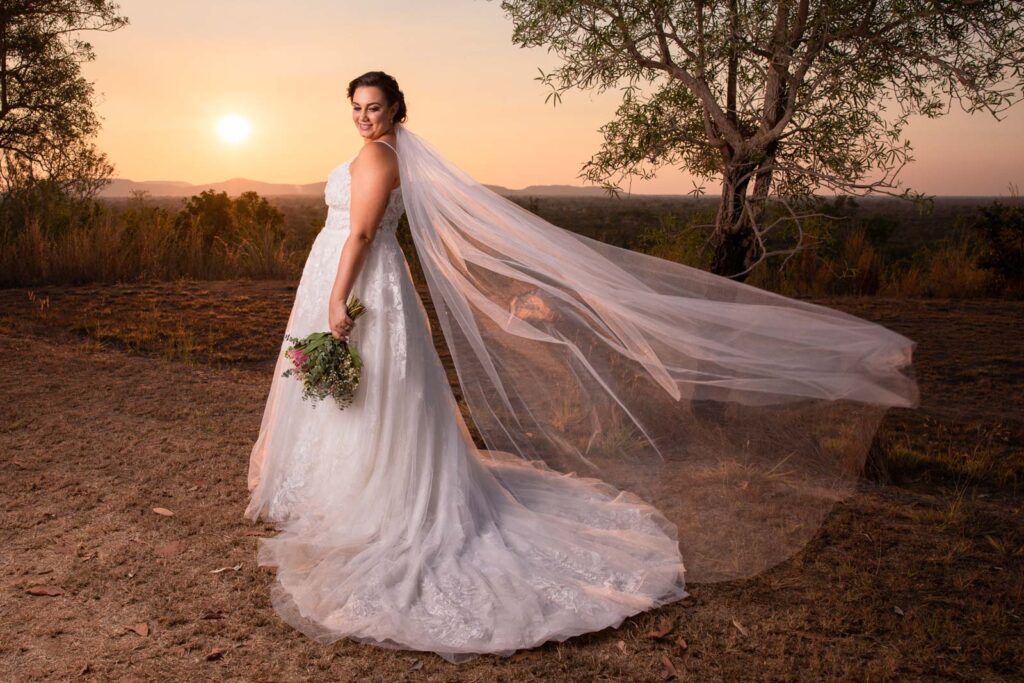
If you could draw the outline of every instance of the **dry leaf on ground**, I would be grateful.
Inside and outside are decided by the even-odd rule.
[[[144,622],[133,624],[125,627],[126,629],[135,633],[143,637],[148,636],[149,632],[148,624]]]
[[[161,557],[171,557],[181,553],[184,549],[184,544],[179,541],[171,541],[155,548],[156,554]]]
[[[222,655],[230,649],[229,647],[215,646],[205,655],[205,659],[208,661],[219,659]]]
[[[662,627],[645,633],[644,636],[650,638],[659,639],[664,637],[674,629],[675,621],[673,620],[669,620],[663,624]]]
[[[676,669],[670,658],[666,655],[662,655],[661,660],[665,670],[663,676],[663,680],[678,679],[678,674]]]

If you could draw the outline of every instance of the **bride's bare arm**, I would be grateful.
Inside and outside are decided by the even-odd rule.
[[[382,144],[366,144],[350,166],[351,182],[350,232],[342,249],[335,280],[331,294],[328,314],[330,330],[335,337],[346,340],[353,324],[345,310],[345,305],[354,282],[359,274],[386,208],[390,195],[398,176],[398,165],[393,152]]]

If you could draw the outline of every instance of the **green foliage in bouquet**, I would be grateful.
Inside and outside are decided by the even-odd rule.
[[[313,400],[313,405],[329,396],[333,397],[341,409],[350,406],[359,383],[362,365],[362,361],[354,346],[336,338],[329,332],[315,332],[301,339],[290,335],[285,338],[293,344],[285,353],[294,366],[283,373],[283,377],[296,376],[303,384],[303,400]],[[348,316],[355,321],[366,309],[357,297],[352,296],[347,303]]]

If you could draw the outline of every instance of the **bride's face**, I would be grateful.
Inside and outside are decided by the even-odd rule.
[[[398,107],[397,103],[390,107],[382,90],[376,87],[368,86],[361,86],[356,89],[351,100],[353,120],[360,135],[367,139],[374,139],[391,132],[393,119]]]

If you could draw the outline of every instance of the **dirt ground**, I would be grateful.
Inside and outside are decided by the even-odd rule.
[[[3,680],[508,681],[809,680],[1019,680],[1024,666],[1024,345],[1024,302],[855,299],[817,300],[886,325],[918,341],[916,368],[923,394],[919,410],[890,410],[877,439],[889,457],[890,483],[864,482],[858,495],[838,506],[814,541],[795,558],[748,581],[688,586],[694,597],[605,630],[504,658],[486,656],[455,666],[432,654],[386,650],[347,641],[321,646],[279,621],[268,600],[272,574],[255,566],[256,537],[274,530],[245,521],[247,459],[258,430],[275,355],[294,294],[293,282],[186,282],[0,290],[0,501],[4,514],[0,537],[0,676]]]

